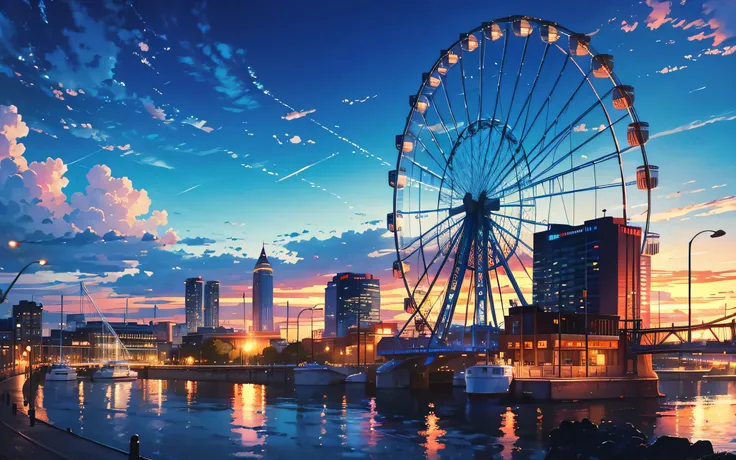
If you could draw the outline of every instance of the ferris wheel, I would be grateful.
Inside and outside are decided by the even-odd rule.
[[[621,83],[614,73],[614,56],[595,52],[589,35],[575,33],[557,23],[524,16],[514,16],[488,22],[459,37],[422,76],[418,92],[409,98],[410,111],[402,134],[396,136],[397,168],[389,172],[388,184],[394,189],[393,210],[387,217],[388,229],[394,233],[397,258],[393,265],[393,277],[403,279],[407,292],[405,311],[411,315],[400,334],[412,323],[417,333],[429,335],[444,343],[456,311],[463,312],[466,324],[499,326],[505,301],[526,306],[531,300],[534,234],[558,225],[576,226],[606,214],[643,226],[642,251],[649,233],[651,191],[658,184],[658,167],[648,163],[644,146],[649,136],[649,124],[639,121],[634,106],[634,88]]]

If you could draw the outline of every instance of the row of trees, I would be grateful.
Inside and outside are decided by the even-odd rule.
[[[180,363],[192,362],[200,364],[258,364],[262,365],[279,364],[296,364],[306,361],[312,361],[311,350],[305,350],[301,343],[294,342],[289,344],[280,352],[274,347],[267,347],[259,352],[255,350],[247,352],[234,346],[229,342],[218,339],[206,339],[201,346],[189,344],[183,344],[180,349],[179,358]],[[315,351],[314,361],[321,363],[329,362],[329,353]]]

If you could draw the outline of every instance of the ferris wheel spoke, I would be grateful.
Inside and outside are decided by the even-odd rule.
[[[490,215],[493,216],[502,217],[513,220],[526,223],[533,225],[545,227],[549,227],[549,224],[519,217],[496,213],[491,211]],[[490,220],[493,221],[493,219]]]
[[[544,102],[540,107],[532,121],[532,122],[527,131],[526,126],[528,120],[528,116],[521,131],[520,141],[519,144],[522,145],[531,131],[535,125],[537,121],[544,111],[545,107],[549,106],[551,99],[559,83],[570,60],[569,55],[566,55],[566,58],[550,91],[547,97]]]
[[[401,259],[401,260],[405,262],[420,250],[423,246],[422,244],[425,239],[428,241],[432,239],[440,238],[446,233],[450,232],[458,223],[462,222],[462,219],[458,219],[457,221],[453,222],[446,228],[435,235],[429,237],[429,234],[448,221],[453,216],[449,216],[419,236],[415,238],[407,245],[400,250],[402,251],[406,251],[414,246],[415,244],[420,243],[419,245],[408,254]]]
[[[422,112],[421,116],[424,123],[424,126],[427,131],[429,131],[431,137],[437,148],[441,154],[444,161],[447,162],[448,158],[435,134],[433,129],[429,125],[425,115]]]
[[[441,78],[441,85],[449,111],[455,128],[455,132],[459,135],[459,131],[460,127],[458,124],[456,117],[452,108],[452,106],[446,86],[444,78]]]
[[[518,253],[517,249],[518,247],[518,243],[522,241],[518,237],[516,238],[512,237],[515,245],[511,246],[505,236],[499,233],[499,235],[510,249],[508,259],[513,255],[517,260],[520,264],[525,273],[530,281],[532,281],[532,277]]]
[[[453,250],[464,231],[465,221],[462,219],[463,224],[458,232],[449,239],[446,244],[446,252],[439,267],[432,280],[427,290],[417,308],[421,308],[432,290]],[[430,264],[426,267],[422,274],[418,279],[411,296],[414,298],[416,294],[417,289],[428,275],[428,270],[440,257],[445,252],[440,248],[434,256]]]
[[[435,163],[440,169],[444,169],[445,168],[447,163],[446,162],[443,164],[438,161],[430,151],[421,139],[418,136],[414,138],[417,140],[417,141],[422,147],[427,154]]]
[[[594,167],[599,164],[618,158],[619,154],[618,152],[611,152],[600,157],[578,165],[565,171],[559,172],[547,177],[539,177],[532,181],[521,185],[515,184],[500,190],[494,194],[500,198],[507,196],[511,193],[521,192],[548,182],[558,178],[587,168]],[[620,151],[621,156],[622,155],[635,147],[628,147]],[[507,202],[503,204],[508,204],[512,205],[515,202]],[[596,184],[598,188],[606,185],[599,185]]]
[[[551,145],[561,138],[560,137],[569,135],[575,126],[591,112],[600,105],[600,100],[596,98],[596,100],[578,116],[549,141],[545,144],[546,137],[550,130],[558,124],[563,114],[568,108],[570,104],[574,99],[580,89],[587,80],[587,74],[586,77],[577,88],[575,92],[545,131],[540,139],[527,154],[530,158],[529,162],[532,163]],[[541,144],[543,147],[533,158],[531,156]],[[613,91],[612,87],[603,97],[605,97]]]
[[[466,116],[468,127],[472,124],[470,117],[468,102],[467,98],[467,94],[465,82],[466,78],[464,66],[465,56],[465,50],[461,47],[462,52],[461,53],[462,56],[460,60],[461,80],[463,99]]]
[[[527,303],[519,286],[511,270],[505,257],[503,257],[503,252],[501,252],[501,257],[500,255],[499,260],[505,271],[522,305],[526,306]],[[490,236],[493,243],[499,251],[501,249],[499,244],[492,232],[491,231]]]
[[[447,135],[450,145],[453,145],[457,139],[453,139],[452,135],[450,134],[450,130],[445,123],[444,118],[440,112],[436,103],[430,104],[434,109],[437,115],[439,120],[439,124],[444,131]],[[436,101],[433,95],[433,102],[437,102]],[[455,130],[457,138],[457,126]],[[428,126],[429,130],[432,128]]]
[[[533,252],[533,248],[527,243],[517,235],[514,235],[508,230],[503,226],[495,222],[494,219],[490,219],[491,225],[502,232],[509,236],[509,237],[517,239],[521,245],[522,245],[528,250]],[[506,216],[502,216],[505,218]]]
[[[476,121],[480,121],[482,117],[483,95],[483,80],[485,64],[486,48],[486,44],[487,40],[483,38],[481,41],[480,66],[479,77],[479,89],[478,108],[478,112],[477,116]]]
[[[506,27],[506,32],[504,35],[504,42],[503,53],[501,61],[501,65],[498,76],[498,80],[494,105],[494,107],[491,119],[491,123],[495,122],[499,102],[503,79],[506,58],[508,46],[509,26],[507,22]],[[488,163],[488,152],[491,146],[492,136],[488,135],[488,148],[480,148],[483,152],[483,165],[480,171],[485,171]]]
[[[562,156],[556,160],[541,173],[531,179],[532,181],[552,170],[558,165],[567,159],[571,158],[573,154],[595,139],[602,134],[612,129],[617,124],[628,117],[628,114],[624,114],[618,119],[604,128],[597,131],[587,139],[574,148],[570,150]],[[537,168],[543,164],[546,156],[532,167],[530,172],[534,173]],[[571,170],[575,168],[572,166]]]
[[[507,140],[508,120],[509,122],[512,113],[518,87],[524,64],[531,35],[527,35],[523,49],[521,59],[508,109],[506,120],[503,124],[501,135],[494,155],[491,161],[488,175],[484,177],[484,181],[482,189],[486,188],[490,179],[491,174],[498,159],[502,147],[505,143],[509,143],[509,151],[512,151],[510,143]]]
[[[576,125],[595,108],[599,106],[600,101],[596,100],[592,105],[544,145],[540,151],[533,157],[531,157],[532,153],[544,142],[547,134],[559,121],[562,114],[567,107],[567,104],[547,129],[535,146],[528,152],[526,152],[527,162],[532,170],[536,169],[553,150],[549,148],[553,146],[558,147],[562,141],[572,134],[574,126]],[[494,190],[502,184],[514,170],[516,165],[509,162],[500,171],[497,176],[501,180],[496,180],[490,190]],[[537,161],[543,153],[545,155],[541,160]],[[611,93],[611,88],[604,97]],[[601,133],[597,131],[594,137]],[[576,93],[582,86],[577,87]],[[568,102],[572,101],[572,97]]]
[[[518,116],[515,121],[513,126],[516,128],[525,110],[527,114],[526,119],[527,121],[531,106],[530,102],[533,96],[546,61],[550,47],[551,45],[547,44],[541,60],[533,83],[529,93],[520,111]],[[525,129],[526,121],[524,127]]]

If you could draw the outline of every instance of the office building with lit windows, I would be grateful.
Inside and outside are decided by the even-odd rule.
[[[587,221],[581,226],[552,225],[549,230],[534,234],[533,303],[546,311],[585,313],[586,309],[589,314],[618,316],[623,328],[627,321],[640,318],[640,270],[641,228],[626,225],[622,218],[605,217]]]
[[[339,273],[327,284],[325,291],[325,326],[323,337],[345,337],[351,328],[355,328],[358,324],[358,315],[360,315],[360,323],[361,329],[371,327],[380,322],[380,280],[371,274]]]
[[[257,332],[274,330],[273,306],[273,270],[271,265],[267,258],[265,251],[264,246],[254,268],[253,275],[252,312],[253,323],[252,330]]]
[[[185,281],[185,318],[188,332],[193,333],[197,331],[197,328],[202,326],[204,283],[201,276],[196,278],[190,278]]]
[[[204,297],[204,327],[211,327],[215,328],[219,326],[219,289],[220,285],[219,281],[213,280],[205,282]]]

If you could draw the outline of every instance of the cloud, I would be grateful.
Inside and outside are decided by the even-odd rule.
[[[292,120],[304,117],[312,113],[316,112],[316,109],[309,109],[311,110],[301,111],[295,111],[288,113],[287,114],[287,115],[282,117],[282,119],[288,120]]]
[[[289,142],[293,144],[297,144],[301,143],[302,140],[301,140],[300,136],[296,135],[289,139]]]
[[[588,130],[585,123],[583,123],[579,125],[574,127],[573,130],[575,132],[587,132]]]
[[[127,144],[123,145],[117,146],[118,149],[124,151],[130,150],[131,147],[130,144]]]
[[[199,237],[191,238],[187,237],[178,241],[178,245],[179,244],[190,246],[205,246],[216,243],[216,241],[212,239],[204,237]]]
[[[656,29],[673,20],[668,16],[671,11],[671,5],[669,0],[664,0],[660,1],[656,0],[646,0],[646,4],[653,9],[652,10],[646,19],[647,27],[652,30]]]
[[[179,235],[177,233],[173,228],[169,228],[160,239],[160,243],[164,244],[165,245],[176,244],[180,239]]]
[[[141,51],[145,52],[149,51],[149,45],[144,42],[139,42],[139,44],[138,45]]]
[[[635,22],[632,24],[627,23],[627,21],[623,20],[621,24],[621,30],[622,30],[627,33],[632,32],[636,29],[639,23]]]
[[[709,35],[713,38],[713,46],[718,46],[726,40],[736,36],[736,3],[732,0],[709,0],[704,4],[703,9],[704,14],[712,16],[707,23],[713,32]]]
[[[156,158],[156,157],[145,157],[138,162],[142,164],[158,167],[171,170],[175,168],[164,161]]]
[[[75,4],[72,16],[74,27],[64,28],[62,33],[67,39],[65,46],[59,46],[45,57],[50,64],[48,74],[50,78],[70,88],[83,88],[93,96],[97,96],[102,91],[110,92],[117,98],[125,97],[125,87],[114,79],[114,69],[117,67],[119,48],[106,37],[106,26],[103,21],[98,21],[91,18],[83,6]]]
[[[704,121],[698,120],[694,121],[687,125],[680,126],[676,128],[669,130],[660,132],[655,134],[649,138],[652,139],[695,129],[700,128],[705,126],[723,121],[729,121],[736,120],[736,115],[729,116],[724,115],[715,117]]]
[[[678,71],[687,68],[687,66],[683,65],[681,66],[666,66],[662,69],[661,70],[657,70],[656,73],[662,74],[666,74]]]
[[[207,120],[199,120],[191,116],[181,122],[190,125],[207,133],[213,132],[214,128],[205,126]]]
[[[725,197],[705,202],[680,207],[672,208],[663,212],[655,213],[651,216],[651,222],[667,221],[672,219],[686,216],[695,213],[695,217],[702,217],[736,211],[736,196],[725,196]],[[638,217],[631,220],[638,220]]]
[[[698,92],[703,90],[706,89],[706,86],[702,86],[702,87],[697,88],[689,91],[690,95],[691,94],[695,92]]]
[[[150,114],[152,118],[159,120],[166,121],[166,114],[163,109],[156,107],[153,102],[150,98],[142,98],[141,101],[146,111]]]

